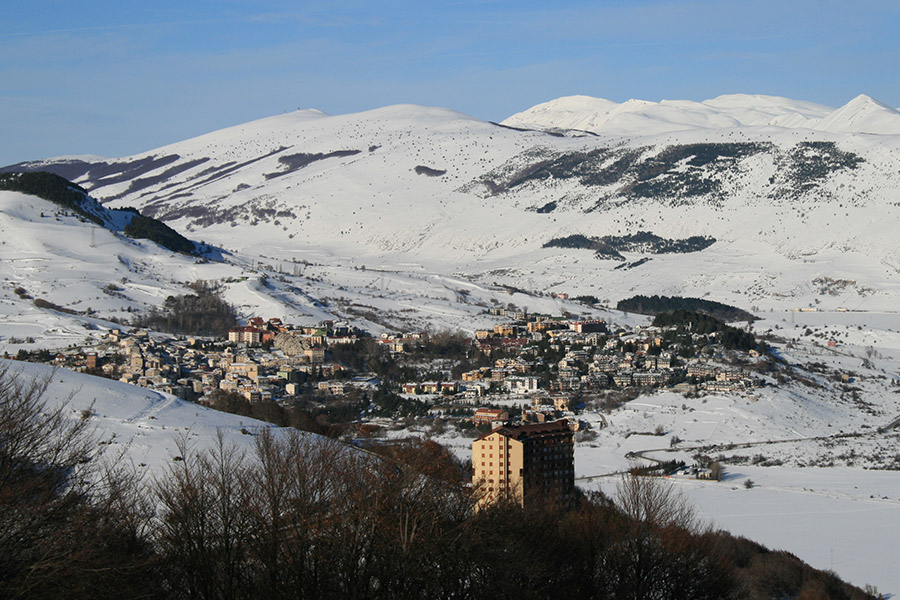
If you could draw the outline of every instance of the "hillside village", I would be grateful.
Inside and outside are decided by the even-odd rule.
[[[300,407],[321,415],[320,422],[363,423],[374,419],[445,418],[465,428],[494,426],[507,422],[542,422],[568,416],[577,430],[576,413],[584,409],[610,409],[647,389],[664,388],[691,395],[712,392],[752,393],[752,389],[776,381],[761,374],[773,368],[774,359],[755,348],[740,350],[722,345],[718,332],[693,332],[681,325],[616,328],[603,321],[570,319],[562,316],[530,315],[520,309],[490,309],[500,322],[491,330],[477,330],[473,339],[446,333],[371,334],[349,324],[326,321],[314,326],[294,326],[277,319],[251,318],[246,325],[230,329],[227,339],[169,336],[141,330],[111,329],[98,343],[56,351],[21,351],[11,358],[47,363],[123,381],[226,410],[266,415],[266,407]]]

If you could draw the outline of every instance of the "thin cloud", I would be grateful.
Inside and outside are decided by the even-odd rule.
[[[0,33],[0,38],[4,39],[17,38],[33,38],[60,35],[67,35],[85,33],[95,33],[129,31],[129,30],[144,31],[148,29],[188,25],[204,25],[213,24],[222,21],[215,19],[186,19],[184,20],[159,22],[151,23],[126,23],[103,25],[98,25],[31,31]]]

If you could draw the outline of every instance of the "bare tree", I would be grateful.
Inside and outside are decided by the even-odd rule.
[[[90,429],[90,410],[76,412],[68,401],[49,403],[45,397],[53,375],[36,378],[2,368],[0,372],[0,597],[13,598],[145,597],[154,595],[158,589],[153,582],[141,588],[137,580],[140,571],[152,572],[153,566],[146,537],[147,515],[136,491],[134,473],[113,462],[105,462]]]
[[[657,477],[642,476],[633,471],[621,478],[617,488],[617,506],[630,518],[606,554],[605,561],[607,590],[610,597],[626,599],[695,600],[729,597],[733,585],[713,536],[703,528],[694,510],[682,494],[667,481]]]
[[[282,431],[277,439],[270,431],[265,430],[257,436],[253,467],[245,483],[247,487],[246,502],[251,532],[249,550],[251,562],[259,566],[255,586],[262,596],[270,598],[299,596],[326,597],[324,590],[332,581],[325,574],[325,556],[332,541],[329,529],[334,523],[342,494],[350,491],[341,483],[351,470],[345,457],[348,450],[336,441],[295,431]]]
[[[246,466],[244,457],[235,446],[225,443],[223,435],[219,432],[216,446],[205,452],[192,451],[184,437],[177,442],[182,460],[176,461],[168,476],[157,483],[156,494],[163,513],[156,535],[158,547],[169,567],[169,589],[174,597],[207,598],[241,598],[241,589],[246,589],[244,553],[248,535],[243,508],[245,490]]]
[[[616,500],[619,507],[624,513],[636,520],[657,527],[663,528],[673,526],[694,532],[698,530],[700,525],[694,509],[682,494],[668,482],[657,477],[643,476],[633,471],[621,476],[616,488]]]

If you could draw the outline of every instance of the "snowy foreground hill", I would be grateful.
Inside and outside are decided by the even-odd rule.
[[[80,419],[84,411],[90,411],[91,434],[107,458],[114,459],[121,455],[127,464],[131,463],[148,483],[166,474],[173,463],[180,456],[179,443],[185,441],[190,450],[200,452],[212,449],[220,431],[226,444],[235,446],[248,454],[252,453],[255,435],[265,427],[277,432],[278,428],[252,418],[224,413],[176,398],[170,395],[118,382],[39,364],[0,359],[0,369],[5,370],[7,376],[16,377],[23,381],[51,379],[43,398],[50,408],[65,402],[73,419]]]
[[[130,157],[52,159],[8,167],[10,171],[49,170],[78,183],[107,208],[133,207],[222,252],[212,257],[174,253],[146,240],[134,240],[24,193],[0,191],[0,277],[0,351],[84,345],[108,328],[187,290],[195,280],[217,280],[243,316],[279,317],[295,324],[345,318],[375,333],[424,328],[474,330],[501,322],[486,309],[510,305],[533,312],[595,316],[624,327],[648,320],[612,310],[618,300],[640,293],[705,297],[755,312],[755,332],[774,336],[772,344],[794,371],[790,382],[752,394],[683,398],[670,392],[640,397],[607,416],[586,415],[600,434],[575,450],[579,485],[609,490],[615,479],[603,476],[628,466],[627,454],[664,459],[691,455],[699,446],[734,459],[722,484],[674,479],[714,524],[798,555],[818,568],[832,569],[851,582],[898,594],[900,491],[896,429],[885,428],[900,416],[897,388],[900,360],[900,250],[895,231],[900,213],[900,113],[865,96],[836,109],[772,96],[724,96],[703,102],[616,103],[584,97],[558,99],[495,124],[443,109],[404,105],[337,117],[304,110],[247,123]],[[77,397],[115,400],[97,415],[99,427],[148,450],[138,462],[161,464],[170,459],[169,429],[204,437],[218,426],[238,431],[246,422],[123,385],[117,387],[57,372],[63,389],[82,386]],[[601,302],[591,306],[558,297],[592,295]],[[468,439],[443,439],[465,458]],[[634,435],[662,426],[664,436]]]

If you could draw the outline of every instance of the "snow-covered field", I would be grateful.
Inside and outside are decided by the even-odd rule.
[[[709,525],[759,542],[771,548],[789,551],[816,568],[832,570],[844,579],[861,587],[867,584],[874,585],[883,593],[896,595],[900,589],[900,576],[896,569],[900,555],[900,477],[897,472],[873,471],[856,468],[803,468],[742,466],[727,469],[727,477],[721,482],[700,481],[686,478],[671,478],[670,483],[683,493],[694,506],[698,515]],[[582,486],[591,489],[600,489],[611,495],[615,494],[615,478],[603,478]],[[754,486],[748,489],[743,483],[751,479]]]

